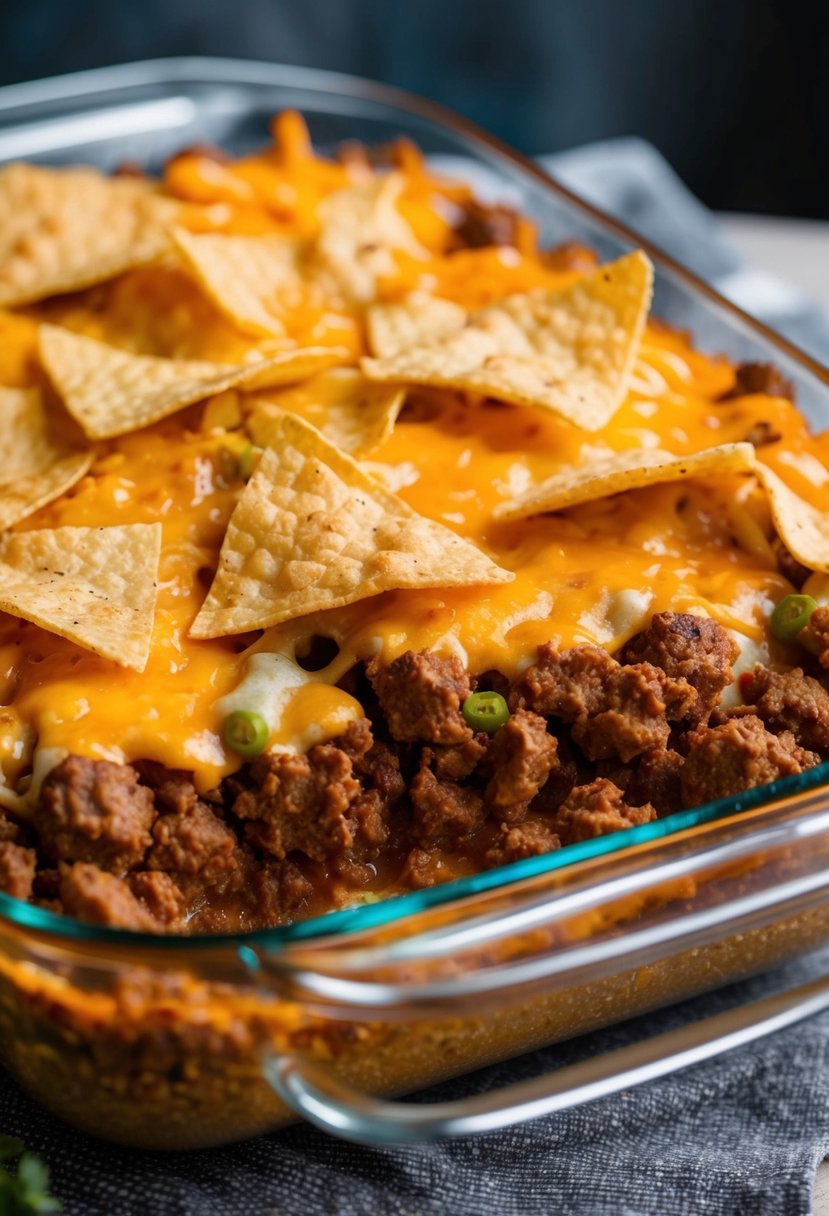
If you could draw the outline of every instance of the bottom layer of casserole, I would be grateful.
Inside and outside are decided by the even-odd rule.
[[[715,621],[688,614],[662,613],[614,659],[599,647],[540,648],[537,661],[511,684],[496,671],[473,679],[457,659],[407,652],[385,667],[374,663],[349,675],[350,690],[367,710],[343,734],[302,754],[265,753],[201,798],[188,774],[150,761],[129,766],[71,755],[49,772],[28,822],[0,819],[0,884],[7,892],[87,921],[150,932],[213,933],[263,928],[370,898],[428,885],[641,823],[806,770],[829,755],[829,692],[812,676],[757,666],[740,681],[746,703],[729,711],[720,705],[722,690],[732,684],[733,641]],[[513,713],[495,733],[473,732],[460,710],[474,688],[501,691]]]

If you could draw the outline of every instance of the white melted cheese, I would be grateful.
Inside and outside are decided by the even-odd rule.
[[[733,681],[722,691],[721,704],[725,709],[731,709],[743,704],[743,699],[739,686],[739,676],[745,672],[752,670],[756,664],[768,665],[771,660],[768,644],[765,639],[759,641],[731,628],[728,632],[739,648],[739,654],[733,665]]]
[[[287,653],[257,652],[250,657],[244,677],[233,691],[216,702],[216,708],[222,719],[237,710],[258,713],[268,725],[271,739],[268,751],[304,752],[314,745],[343,732],[350,722],[363,716],[363,709],[354,698],[318,679],[317,673],[306,672]],[[291,713],[302,699],[305,690],[324,692],[325,696],[319,706],[321,712],[314,717],[305,712]]]

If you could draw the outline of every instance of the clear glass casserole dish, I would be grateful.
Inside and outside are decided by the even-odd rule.
[[[829,1005],[829,984],[812,986],[505,1092],[437,1108],[390,1103],[369,1095],[398,1094],[654,1008],[773,965],[829,940],[829,802],[824,765],[756,791],[441,886],[267,932],[236,937],[162,939],[87,926],[0,895],[0,1040],[6,1066],[44,1105],[87,1131],[140,1147],[184,1148],[237,1140],[277,1127],[299,1113],[338,1134],[376,1142],[482,1130],[587,1099],[691,1062]],[[302,110],[318,148],[354,139],[373,144],[408,135],[432,158],[457,158],[537,223],[545,244],[575,237],[609,259],[635,246],[649,250],[657,267],[656,316],[692,332],[697,345],[740,359],[773,361],[796,384],[801,407],[816,426],[829,424],[829,373],[742,313],[642,240],[563,190],[528,162],[438,108],[377,85],[310,71],[220,60],[167,60],[0,90],[0,160],[23,158],[55,163],[92,162],[106,169],[128,159],[156,168],[177,148],[210,139],[240,154],[260,144],[270,115],[287,106]]]

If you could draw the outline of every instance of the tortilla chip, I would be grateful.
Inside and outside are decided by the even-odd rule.
[[[313,256],[321,283],[353,300],[366,301],[375,298],[377,279],[393,274],[395,269],[393,251],[399,250],[413,257],[426,259],[429,255],[417,240],[411,227],[397,209],[396,203],[405,182],[399,173],[390,173],[333,193],[323,200],[319,207],[320,228]]]
[[[353,368],[335,368],[317,375],[301,385],[262,397],[249,397],[250,412],[245,421],[247,431],[254,443],[262,447],[275,446],[274,437],[281,435],[281,419],[284,412],[296,414],[316,427],[330,443],[353,456],[359,456],[369,453],[381,445],[391,433],[405,398],[405,391],[395,386],[372,384]]]
[[[172,247],[166,228],[179,214],[181,205],[158,194],[152,184],[141,179],[109,178],[90,168],[56,169],[16,162],[0,171],[0,306],[16,305],[75,290],[109,279],[132,267],[153,261]]]
[[[378,381],[441,386],[483,394],[509,402],[550,409],[587,431],[596,431],[608,423],[624,399],[644,329],[652,291],[653,268],[647,256],[639,250],[591,272],[559,293],[542,289],[509,296],[471,315],[463,329],[384,359],[364,359],[361,366],[368,377]]]
[[[768,493],[772,519],[779,536],[793,556],[807,569],[829,574],[829,514],[814,507],[790,489],[772,469],[759,462],[754,472]]]
[[[0,541],[0,609],[42,627],[120,665],[143,672],[149,656],[153,628],[162,527],[157,523],[102,527],[67,527],[6,534]]]
[[[369,308],[367,316],[368,340],[373,355],[381,359],[388,359],[433,341],[442,339],[462,329],[468,318],[467,310],[458,304],[423,292],[414,292],[398,303],[379,303]]]
[[[93,461],[94,453],[89,450],[80,450],[58,435],[54,426],[50,426],[39,390],[0,387],[0,433],[3,437],[3,462],[0,468],[0,531],[4,530],[62,494],[84,476]]]
[[[286,413],[232,515],[220,555],[219,568],[207,598],[189,633],[194,638],[209,638],[260,629],[317,611],[343,606],[384,591],[404,588],[459,587],[510,582],[515,575],[498,567],[482,551],[447,528],[414,512],[407,504],[364,473],[352,459],[329,444],[318,431],[293,415]]]
[[[238,327],[251,333],[282,336],[286,332],[279,315],[280,294],[287,290],[295,290],[303,283],[298,264],[300,244],[286,237],[270,234],[260,236],[196,235],[177,228],[173,234],[176,244],[206,295]]]
[[[336,348],[324,347],[285,351],[273,357],[237,366],[197,361],[139,356],[59,327],[42,325],[39,332],[40,357],[55,387],[87,435],[94,439],[108,438],[140,429],[197,401],[238,386],[266,386],[301,380],[348,357],[347,352]]]
[[[754,471],[757,463],[753,444],[743,442],[716,446],[687,456],[679,456],[657,449],[637,449],[621,452],[602,460],[560,471],[512,501],[502,503],[494,511],[495,518],[502,520],[517,520],[595,500],[626,491],[685,478],[740,473]]]

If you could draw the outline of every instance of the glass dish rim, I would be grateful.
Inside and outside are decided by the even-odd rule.
[[[104,67],[0,87],[0,125],[9,110],[99,94],[108,89],[127,91],[140,85],[185,84],[189,79],[303,89],[331,96],[342,95],[386,106],[440,126],[463,141],[503,160],[619,238],[643,250],[688,288],[722,308],[829,387],[829,368],[721,295],[716,290],[646,238],[558,182],[531,159],[443,105],[386,84],[338,72],[216,56],[173,56]],[[0,893],[0,921],[70,942],[116,947],[118,951],[155,949],[187,951],[247,946],[268,950],[297,942],[376,929],[424,911],[474,895],[483,894],[586,861],[648,843],[748,810],[771,805],[789,796],[829,784],[829,760],[803,773],[610,835],[592,839],[435,886],[336,911],[271,929],[218,935],[157,935],[83,923]]]

